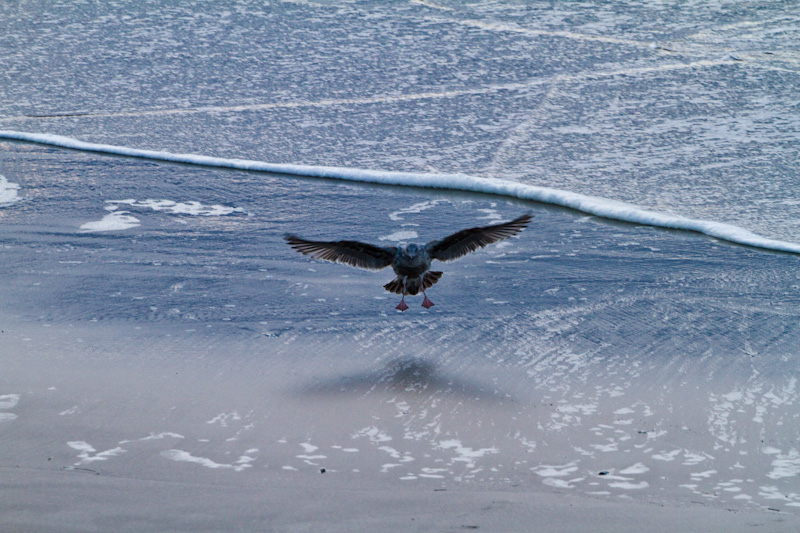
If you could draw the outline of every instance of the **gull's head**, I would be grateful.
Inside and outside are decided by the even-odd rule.
[[[412,258],[418,257],[421,253],[422,251],[422,247],[421,247],[416,244],[410,244],[405,247],[405,251],[408,256]]]

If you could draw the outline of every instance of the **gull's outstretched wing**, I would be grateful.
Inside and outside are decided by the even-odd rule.
[[[293,235],[286,235],[285,239],[290,246],[304,255],[309,255],[315,258],[338,263],[342,263],[367,270],[379,270],[392,264],[397,248],[392,247],[379,247],[356,241],[335,241],[329,242],[304,240]]]
[[[532,219],[532,215],[525,214],[509,222],[499,224],[462,230],[443,239],[429,242],[425,247],[431,258],[443,261],[450,261],[461,257],[480,248],[515,235],[525,229]]]

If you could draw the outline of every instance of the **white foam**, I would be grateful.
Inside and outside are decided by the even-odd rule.
[[[420,469],[422,473],[419,474],[419,477],[436,478],[442,478],[446,477],[441,473],[448,473],[450,470],[443,468],[436,468],[424,467]]]
[[[72,441],[67,443],[68,446],[74,449],[79,451],[88,453],[96,451],[94,447],[83,441]]]
[[[240,421],[241,417],[236,410],[230,413],[222,413],[216,416],[210,420],[206,421],[207,424],[212,424],[219,423],[221,427],[227,427],[229,421]]]
[[[20,394],[7,394],[3,395],[0,395],[0,409],[10,409],[15,407],[18,403],[20,398]]]
[[[352,453],[359,452],[359,448],[345,448],[341,446],[337,445],[333,445],[332,448],[340,451],[348,453]]]
[[[467,468],[474,468],[476,460],[483,457],[488,454],[496,454],[500,451],[494,446],[487,448],[474,449],[470,447],[463,446],[462,441],[455,439],[439,441],[438,448],[445,450],[453,450],[457,457],[451,458],[451,464],[454,462],[465,462]]]
[[[379,240],[383,241],[402,242],[406,242],[410,240],[418,238],[418,233],[415,231],[405,230],[401,230],[388,235],[380,237],[379,236]]]
[[[667,462],[675,460],[676,458],[682,451],[681,449],[677,449],[669,452],[663,452],[652,456],[653,459],[663,461],[667,461]]]
[[[79,465],[85,463],[99,461],[104,461],[111,457],[114,457],[126,452],[126,450],[120,447],[116,447],[93,455],[96,451],[96,449],[85,441],[71,441],[66,444],[71,448],[80,452],[77,457],[81,460],[75,465]]]
[[[300,454],[295,457],[302,460],[307,464],[312,465],[318,465],[314,462],[328,457],[324,455],[314,455]]]
[[[644,481],[637,483],[630,482],[623,481],[617,482],[609,483],[609,487],[622,489],[629,490],[638,490],[646,488],[649,486],[649,482]]]
[[[393,440],[391,436],[379,429],[375,426],[371,426],[362,429],[353,434],[351,438],[367,437],[370,441],[374,443],[378,443],[387,442]]]
[[[125,230],[139,226],[141,221],[124,211],[116,211],[104,216],[101,220],[84,223],[80,227],[81,232],[96,232],[119,231]]]
[[[786,477],[795,477],[800,475],[800,451],[793,449],[787,454],[778,454],[776,459],[772,461],[773,470],[767,474],[767,477],[774,479],[778,479]]]
[[[707,470],[707,471],[692,473],[690,475],[695,481],[701,478],[708,478],[718,473],[716,470]]]
[[[543,480],[543,484],[559,489],[570,489],[575,487],[574,483],[578,482],[583,480],[585,478],[577,478],[573,480],[567,480],[556,478],[546,478]]]
[[[157,434],[156,433],[152,433],[148,436],[137,439],[128,439],[120,441],[119,440],[119,444],[124,444],[139,441],[162,440],[166,438],[171,438],[184,439],[184,436],[173,432],[162,432]]]
[[[4,176],[0,175],[0,206],[9,205],[15,203],[18,199],[18,193],[19,185],[8,181]]]
[[[633,475],[647,473],[650,469],[642,463],[637,463],[629,467],[620,471],[619,473],[625,475]]]
[[[390,185],[422,187],[474,192],[498,195],[546,203],[565,207],[600,217],[634,223],[666,228],[697,232],[736,243],[766,249],[800,254],[800,244],[766,238],[743,228],[728,223],[687,218],[682,216],[648,210],[638,206],[604,198],[589,196],[566,191],[492,178],[482,178],[461,174],[412,173],[335,167],[288,164],[276,164],[258,161],[222,158],[191,154],[181,154],[86,142],[64,136],[0,130],[0,138],[32,142],[78,150],[196,165],[314,177]]]
[[[398,459],[401,457],[400,452],[393,448],[388,446],[379,446],[378,449],[387,453],[393,458]]]
[[[563,477],[571,475],[578,470],[577,462],[574,461],[564,465],[540,465],[531,469],[538,475],[547,478],[556,477]]]
[[[127,199],[123,200],[111,200],[106,202],[115,208],[117,204],[122,204],[134,208],[150,209],[154,211],[162,211],[172,214],[198,216],[223,216],[243,212],[242,208],[237,208],[219,205],[205,205],[197,201],[181,202],[177,202],[163,199],[159,200],[151,199],[140,201],[133,199]]]
[[[687,451],[684,451],[684,459],[683,465],[692,466],[696,465],[708,459],[713,459],[713,457],[709,455],[705,454],[700,454]]]
[[[241,456],[234,464],[225,464],[217,463],[210,459],[191,455],[190,453],[182,450],[175,449],[167,450],[161,452],[161,456],[168,459],[179,462],[187,462],[199,464],[207,468],[216,469],[232,469],[235,471],[241,471],[252,466],[248,463],[253,462],[253,458],[246,456]]]
[[[418,203],[406,208],[404,208],[390,214],[389,218],[394,221],[404,221],[403,215],[408,214],[417,214],[425,210],[433,208],[442,202],[442,200],[433,200],[431,201],[426,201]]]

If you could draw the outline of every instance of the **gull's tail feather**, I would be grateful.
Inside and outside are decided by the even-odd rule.
[[[423,289],[427,289],[434,285],[442,276],[444,272],[436,271],[430,271],[425,273],[423,277]]]
[[[436,271],[430,271],[423,274],[421,282],[419,278],[407,278],[405,284],[405,294],[412,295],[417,295],[421,291],[427,289],[437,283],[444,273]],[[398,277],[384,285],[385,290],[392,293],[399,294],[403,294],[403,281],[401,277]]]
[[[397,294],[403,294],[403,287],[401,279],[399,277],[384,285],[384,288],[389,292]]]

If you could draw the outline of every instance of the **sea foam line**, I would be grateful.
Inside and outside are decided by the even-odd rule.
[[[648,210],[632,204],[550,188],[493,178],[483,178],[460,174],[418,173],[290,164],[277,164],[253,160],[231,159],[189,154],[181,154],[86,142],[71,138],[57,135],[0,130],[0,138],[31,142],[77,150],[195,165],[313,177],[398,186],[407,186],[464,191],[497,195],[557,205],[600,217],[632,223],[701,233],[731,242],[764,249],[800,254],[800,244],[766,238],[743,228],[728,223],[687,218],[682,216]]]

